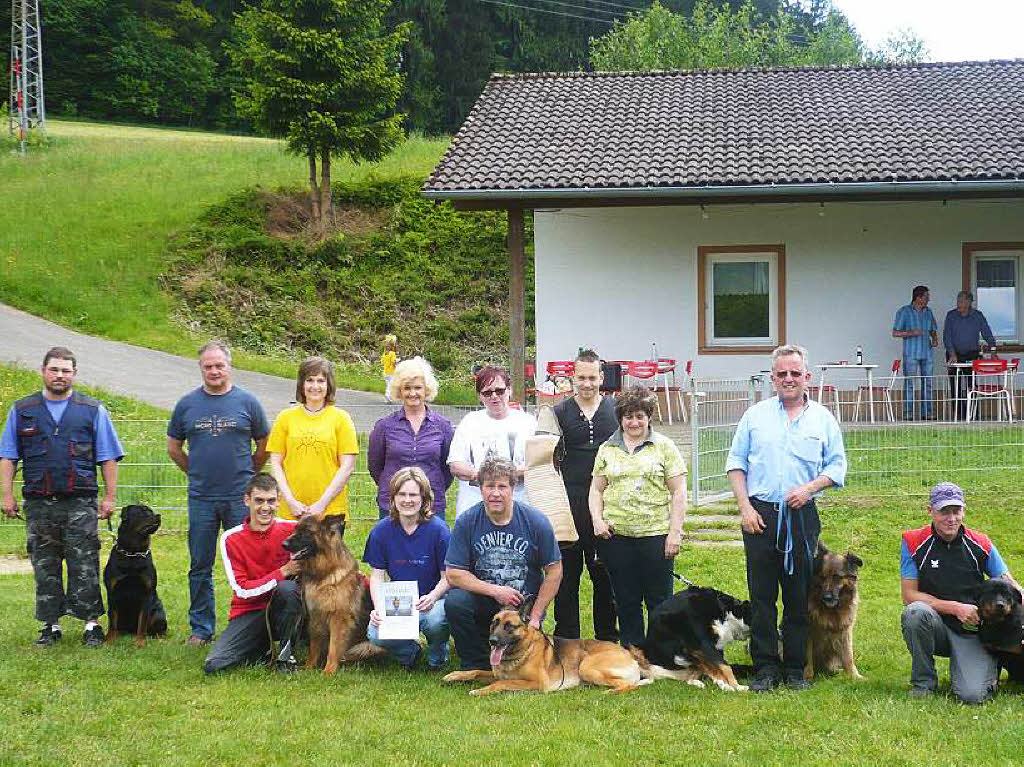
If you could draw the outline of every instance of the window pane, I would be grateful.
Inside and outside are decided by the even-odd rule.
[[[999,338],[1017,338],[1017,323],[1016,310],[1018,293],[1016,276],[1017,258],[1008,259],[980,259],[976,261],[976,279],[977,307],[986,317],[994,335]]]
[[[768,290],[770,269],[767,261],[749,262],[719,262],[713,264],[712,280],[713,286],[713,314],[714,320],[713,335],[717,338],[765,338],[770,336],[770,303]]]

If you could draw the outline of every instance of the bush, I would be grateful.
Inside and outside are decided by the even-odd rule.
[[[474,361],[507,361],[507,309],[508,283],[505,215],[497,212],[458,213],[450,204],[436,204],[420,197],[421,177],[403,177],[334,185],[340,229],[323,241],[305,238],[306,191],[249,189],[209,208],[195,225],[171,239],[163,282],[182,303],[181,319],[196,329],[223,337],[244,349],[260,352],[283,350],[293,354],[323,353],[336,359],[376,364],[383,335],[396,333],[401,357],[424,354],[442,374],[466,377]],[[532,259],[528,259],[528,343],[532,343]]]

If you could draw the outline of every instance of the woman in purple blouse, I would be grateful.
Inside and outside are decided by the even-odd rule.
[[[419,356],[399,363],[394,371],[389,392],[393,401],[401,402],[403,407],[377,421],[369,437],[368,458],[369,472],[378,486],[378,504],[381,520],[390,514],[389,486],[392,475],[401,468],[415,465],[424,471],[429,480],[434,495],[433,510],[435,515],[445,519],[446,501],[445,494],[453,479],[447,461],[454,430],[450,421],[427,407],[427,403],[437,397],[438,383],[428,362]]]

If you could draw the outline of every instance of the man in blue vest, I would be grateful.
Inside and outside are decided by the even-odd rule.
[[[43,624],[36,645],[47,648],[62,638],[58,618],[68,613],[85,622],[83,641],[88,648],[101,646],[105,637],[97,620],[104,611],[100,589],[98,519],[107,519],[114,512],[119,460],[125,455],[106,409],[95,399],[73,392],[73,380],[78,368],[72,351],[56,346],[46,353],[41,370],[44,387],[42,391],[19,400],[10,408],[0,439],[0,505],[5,516],[13,519],[19,513],[13,482],[18,460],[22,463],[24,508],[27,527],[27,546],[34,572],[36,587],[36,616]],[[97,464],[103,477],[106,492],[98,505]],[[63,561],[67,561],[68,579],[66,591],[62,579]]]
[[[962,488],[944,481],[931,490],[928,507],[932,524],[902,533],[900,574],[902,599],[905,606],[901,619],[903,635],[911,655],[911,696],[930,697],[938,687],[934,656],[948,657],[952,691],[964,703],[982,703],[996,690],[998,668],[995,658],[984,649],[978,637],[979,614],[971,594],[987,578],[1003,578],[1020,590],[988,536],[963,526],[965,503]]]

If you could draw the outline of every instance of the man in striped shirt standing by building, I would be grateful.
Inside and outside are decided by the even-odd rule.
[[[933,349],[938,346],[937,322],[929,306],[930,294],[927,286],[919,285],[913,288],[911,303],[900,308],[895,315],[892,336],[903,340],[902,364],[904,379],[904,420],[914,420],[914,379],[920,376],[919,400],[919,415],[922,420],[935,420],[933,393],[934,356]]]

